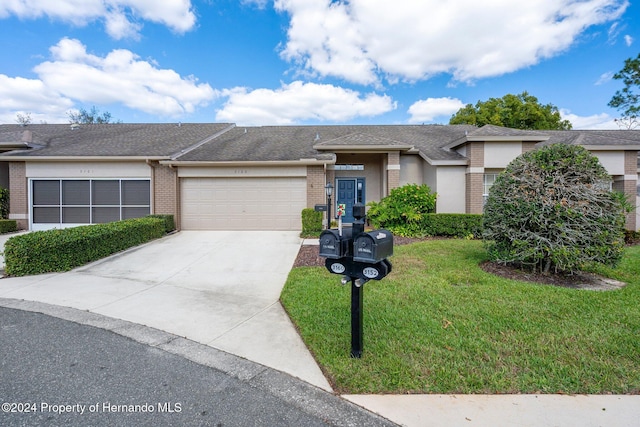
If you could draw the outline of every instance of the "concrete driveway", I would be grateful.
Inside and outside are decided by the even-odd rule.
[[[279,302],[279,296],[299,249],[301,242],[297,232],[253,232],[183,231],[69,272],[16,278],[0,279],[0,297],[38,301],[81,309],[149,326],[197,341],[290,374],[327,390],[331,389]]]

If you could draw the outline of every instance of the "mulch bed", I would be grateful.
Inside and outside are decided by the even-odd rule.
[[[295,261],[293,267],[312,266],[325,266],[325,258],[318,257],[318,252],[319,250],[317,245],[302,245]],[[409,238],[398,236],[393,236],[394,246],[404,245],[417,242],[438,239],[433,237],[427,238]]]

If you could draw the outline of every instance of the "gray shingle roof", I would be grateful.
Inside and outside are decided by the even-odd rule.
[[[51,156],[56,157],[113,156],[118,157],[122,156],[167,157],[193,146],[232,125],[228,124],[97,124],[73,126],[66,124],[39,124],[23,127],[19,125],[0,125],[0,141],[28,138],[30,145],[41,148],[8,153],[9,157],[15,155],[34,157]]]
[[[376,146],[393,147],[400,149],[417,148],[431,158],[441,160],[460,160],[465,158],[456,153],[439,148],[453,139],[464,136],[465,132],[476,128],[471,126],[409,125],[340,125],[336,126],[284,126],[238,127],[218,137],[213,141],[177,158],[177,161],[291,161],[303,159],[331,160],[331,152],[342,146],[346,149],[360,146],[375,149]]]
[[[634,145],[640,145],[640,131],[632,130],[571,130],[569,131],[544,131],[551,138],[544,144],[560,143],[588,146],[594,146],[611,145],[615,146]]]
[[[549,139],[541,144],[559,142],[584,145],[640,146],[640,131],[525,131],[494,126],[477,127],[468,125],[364,125],[239,127],[229,124],[208,124],[122,124],[84,125],[74,128],[67,124],[55,125],[0,125],[0,146],[15,147],[26,142],[33,149],[13,151],[0,156],[53,157],[149,157],[170,159],[176,162],[241,162],[296,161],[303,159],[315,159],[321,161],[333,161],[335,152],[358,150],[392,149],[405,150],[414,148],[431,161],[444,161],[465,162],[467,158],[448,148],[465,143],[469,139],[514,138],[520,137]]]

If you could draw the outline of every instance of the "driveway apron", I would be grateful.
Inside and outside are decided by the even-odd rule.
[[[163,330],[205,344],[295,376],[326,390],[332,390],[279,302],[279,296],[300,247],[300,239],[297,232],[182,231],[66,273],[2,279],[0,283],[0,297],[38,301],[81,309]]]

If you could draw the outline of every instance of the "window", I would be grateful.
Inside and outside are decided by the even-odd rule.
[[[497,173],[485,173],[484,175],[483,186],[483,205],[484,203],[485,205],[489,195],[489,191],[495,182],[496,179],[499,174]]]
[[[32,216],[33,224],[47,224],[51,226],[104,223],[124,219],[140,217],[150,214],[150,180],[121,179],[109,180],[53,180],[31,180]]]

